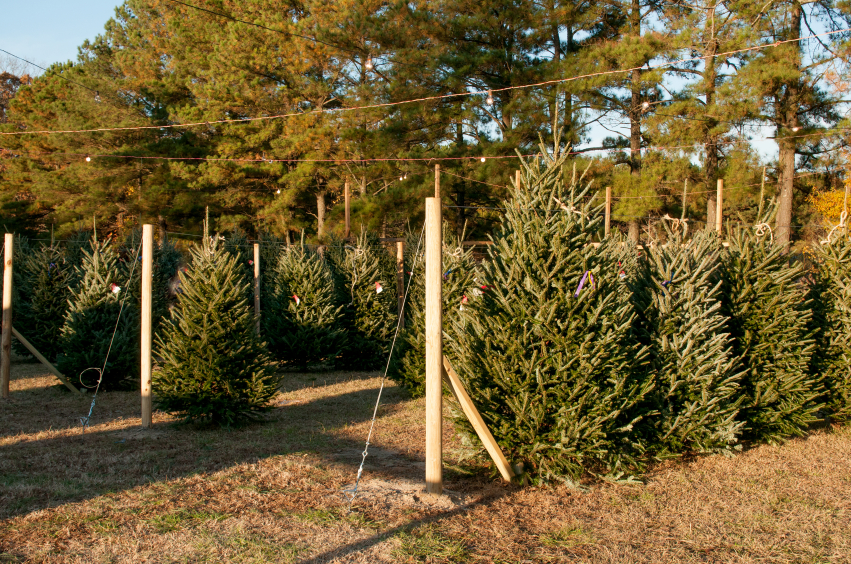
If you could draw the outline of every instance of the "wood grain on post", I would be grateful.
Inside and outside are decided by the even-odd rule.
[[[435,193],[434,197],[439,200],[441,199],[440,176],[440,165],[436,163],[435,168]]]
[[[142,231],[142,272],[141,289],[142,293],[141,300],[141,427],[150,428],[152,424],[152,397],[151,393],[152,351],[152,304],[153,282],[152,278],[153,268],[153,225],[145,224]]]
[[[404,328],[404,307],[405,295],[404,272],[404,251],[405,243],[399,240],[396,244],[397,257],[396,255],[397,285],[397,298],[399,321],[399,327]]]
[[[5,237],[3,297],[2,328],[2,337],[0,341],[0,397],[8,398],[10,394],[10,383],[12,320],[12,298],[14,235],[6,232]]]
[[[426,217],[425,280],[425,296],[426,318],[425,322],[426,352],[426,489],[429,494],[442,494],[443,483],[442,476],[442,381],[443,365],[442,342],[442,252],[441,207],[439,198],[427,198],[425,206]]]
[[[350,216],[351,196],[350,185],[348,179],[346,179],[344,187],[344,196],[345,218],[345,231],[344,238],[347,239],[350,237]]]
[[[610,186],[607,186],[605,195],[606,199],[605,206],[605,218],[604,233],[605,237],[608,237],[610,233],[611,217],[612,191]]]
[[[253,252],[254,296],[255,329],[257,335],[260,336],[260,317],[261,313],[260,294],[260,246],[258,242],[253,245]]]
[[[719,237],[722,236],[723,216],[723,196],[724,180],[719,178],[717,181],[716,215],[716,231]]]

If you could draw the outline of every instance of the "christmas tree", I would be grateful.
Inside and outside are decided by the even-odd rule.
[[[202,246],[192,249],[191,267],[180,274],[181,288],[177,304],[156,343],[156,355],[162,359],[152,382],[158,405],[164,410],[177,413],[189,420],[200,420],[228,426],[246,418],[252,418],[269,407],[269,401],[277,391],[281,379],[273,372],[270,357],[255,331],[255,317],[247,296],[247,285],[237,259],[220,245],[206,237]]]
[[[851,325],[851,239],[845,227],[832,234],[815,249],[818,268],[811,289],[811,297],[814,303],[812,328],[816,345],[812,358],[811,372],[822,375],[826,392],[824,399],[828,413],[836,420],[845,421],[851,419],[851,333],[849,329]]]
[[[814,343],[809,327],[812,303],[802,282],[804,267],[787,256],[785,246],[775,243],[769,226],[775,211],[772,204],[767,212],[758,211],[758,225],[752,228],[737,224],[727,228],[728,249],[721,254],[722,298],[722,312],[728,319],[728,330],[732,339],[733,353],[740,358],[745,372],[741,381],[741,391],[744,397],[739,416],[740,421],[745,423],[743,436],[749,440],[773,442],[781,441],[784,437],[801,435],[816,418],[823,390],[821,375],[810,372],[809,365]]]
[[[383,367],[387,360],[391,340],[397,324],[397,303],[395,277],[395,261],[375,236],[363,230],[353,246],[337,239],[326,249],[326,257],[332,269],[339,302],[342,306],[340,324],[346,334],[346,343],[337,363],[342,367],[368,370]]]
[[[60,341],[62,351],[56,367],[72,380],[79,379],[86,387],[95,387],[102,375],[101,388],[106,389],[126,389],[138,385],[140,365],[139,354],[140,332],[140,319],[137,301],[129,294],[133,288],[138,288],[141,270],[133,261],[120,262],[117,250],[107,242],[99,242],[93,239],[90,251],[84,248],[82,252],[82,265],[76,269],[77,287],[72,289]]]
[[[291,364],[301,367],[324,360],[333,362],[340,353],[345,341],[345,335],[338,325],[343,306],[337,304],[334,280],[330,267],[318,253],[307,248],[303,241],[300,245],[279,249],[280,257],[275,261],[277,265],[270,283],[273,292],[263,311],[264,325],[270,350],[276,359],[286,364]]]
[[[726,319],[720,312],[720,284],[718,276],[720,246],[714,234],[703,232],[687,240],[681,234],[669,233],[667,245],[651,247],[643,264],[643,275],[629,282],[635,289],[640,319],[639,330],[645,334],[641,341],[650,343],[651,367],[655,379],[653,390],[646,396],[644,407],[652,416],[646,416],[639,427],[652,453],[658,457],[683,452],[709,452],[728,448],[735,443],[743,425],[736,417],[741,400],[738,383],[742,376],[737,360],[731,352],[731,342],[726,332]]]
[[[580,189],[581,177],[566,187],[560,174],[568,154],[551,156],[543,146],[543,164],[524,162],[522,186],[514,188],[514,198],[505,203],[505,217],[477,277],[482,286],[452,326],[458,337],[445,344],[451,348],[457,372],[489,428],[509,459],[522,464],[528,475],[544,480],[559,479],[573,481],[584,471],[618,473],[635,465],[643,446],[634,442],[633,429],[639,418],[634,411],[653,385],[646,366],[647,352],[631,338],[634,315],[630,300],[619,297],[628,291],[610,266],[606,240],[599,249],[591,244],[601,231],[602,207],[589,198],[590,185]],[[471,442],[476,442],[470,426],[463,420],[457,421]]]
[[[13,311],[15,328],[42,354],[50,361],[54,361],[61,351],[60,338],[66,315],[70,293],[70,285],[73,269],[66,261],[62,248],[56,245],[28,249],[27,253],[17,253],[15,264],[15,283],[16,295]],[[29,355],[29,351],[15,339],[16,353]]]
[[[394,380],[405,388],[412,397],[422,397],[425,391],[425,267],[423,243],[419,233],[407,236],[405,272],[408,285],[404,328],[400,334],[394,358],[392,376]],[[444,248],[442,255],[443,287],[443,314],[444,326],[448,328],[452,326],[452,320],[460,314],[472,295],[472,290],[479,287],[475,283],[476,265],[470,248],[465,249],[452,230],[445,225],[443,231]],[[415,254],[419,246],[419,255]]]

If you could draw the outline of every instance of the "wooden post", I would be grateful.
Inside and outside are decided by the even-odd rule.
[[[70,390],[76,393],[83,393],[68,382],[67,378],[51,363],[21,334],[12,326],[12,335],[26,348],[27,348],[34,357],[47,367],[49,371],[53,374]]]
[[[152,419],[151,373],[152,369],[152,297],[153,281],[152,277],[153,267],[153,226],[149,224],[144,224],[142,234],[142,285],[141,308],[141,427],[146,428],[152,427]]]
[[[426,489],[429,494],[442,494],[442,380],[443,366],[442,343],[442,249],[441,210],[440,199],[436,198],[426,198],[425,210],[426,216],[425,282],[426,286],[425,298],[426,316],[425,324],[426,354]]]
[[[350,217],[351,195],[349,180],[347,179],[344,186],[344,195],[345,217],[345,231],[344,238],[347,239],[350,237]]]
[[[257,335],[260,336],[260,317],[261,313],[260,294],[260,246],[258,242],[253,245],[254,257],[253,261],[254,275],[254,302],[255,324],[255,330]]]
[[[519,169],[515,171],[515,185],[517,190],[519,190],[521,186],[521,172]]]
[[[396,256],[397,277],[397,298],[399,317],[399,327],[404,328],[404,309],[405,295],[404,272],[404,251],[405,243],[401,241],[396,243],[397,257]]]
[[[610,186],[607,186],[606,189],[605,218],[605,224],[604,231],[605,237],[608,237],[610,233],[611,217],[612,192]]]
[[[14,235],[6,232],[5,239],[3,297],[2,326],[2,338],[0,338],[0,398],[10,398],[10,375],[12,323],[12,299],[13,267]]]
[[[441,199],[440,182],[440,165],[436,163],[435,168],[435,197],[439,200]]]
[[[717,181],[716,215],[716,230],[719,237],[722,236],[723,214],[722,212],[723,208],[723,194],[724,180],[719,178]]]

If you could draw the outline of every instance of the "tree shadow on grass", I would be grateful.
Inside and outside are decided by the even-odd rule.
[[[279,455],[312,454],[327,464],[341,466],[354,476],[361,459],[363,441],[343,432],[346,427],[370,421],[378,387],[349,390],[344,386],[331,386],[326,392],[315,390],[316,397],[274,409],[262,421],[230,429],[160,422],[145,431],[138,427],[139,397],[136,393],[110,392],[100,396],[93,415],[95,428],[83,433],[78,418],[88,412],[90,397],[75,397],[51,388],[43,389],[38,394],[28,391],[17,394],[3,406],[4,435],[0,439],[0,520],[6,518],[156,482],[222,470],[241,463],[250,463]],[[374,449],[386,448],[398,461],[390,473],[417,471],[423,460],[415,449],[406,449],[395,436],[392,447],[374,440]],[[391,386],[385,389],[378,425],[392,425],[387,419],[404,409],[404,396],[398,388]],[[359,380],[374,379],[374,375],[354,378]]]

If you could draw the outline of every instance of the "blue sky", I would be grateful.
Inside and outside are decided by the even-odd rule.
[[[40,0],[4,0],[0,22],[0,48],[8,51],[42,66],[47,66],[58,61],[76,60],[78,47],[86,39],[92,39],[101,33],[107,20],[113,16],[115,7],[120,3],[115,0],[86,0],[82,1]]]

